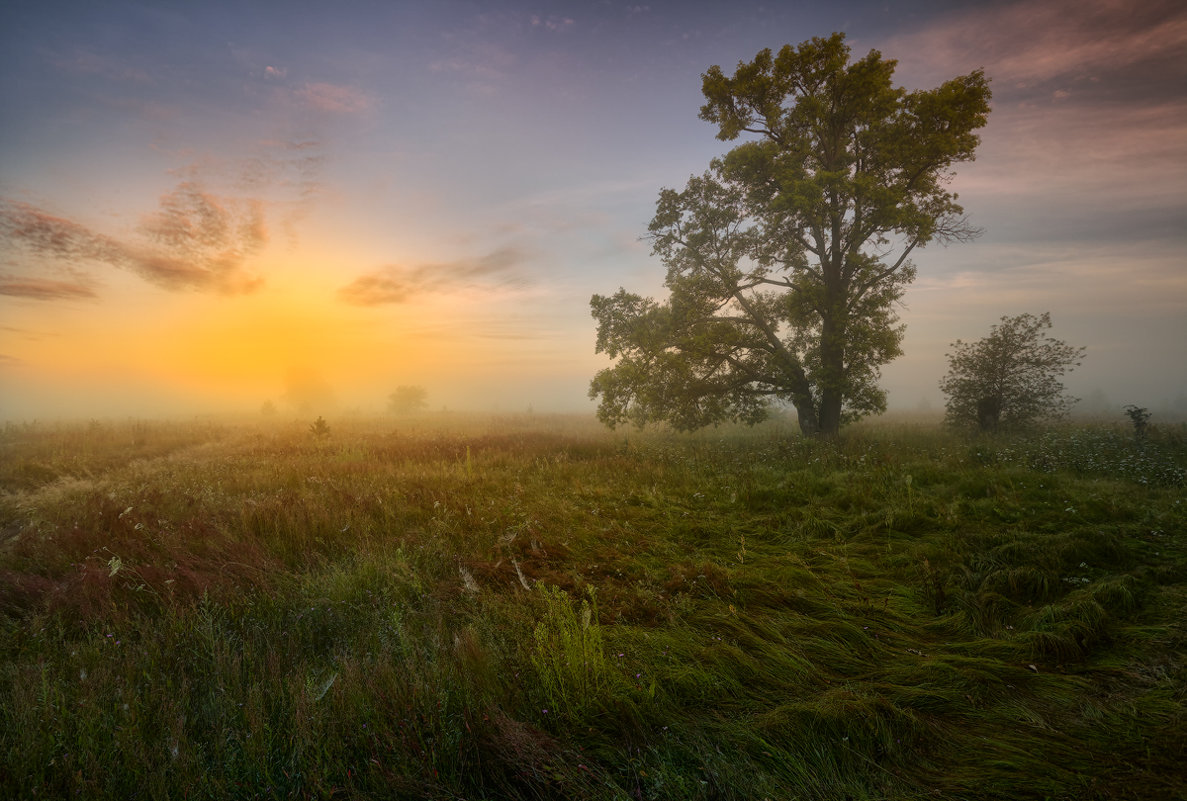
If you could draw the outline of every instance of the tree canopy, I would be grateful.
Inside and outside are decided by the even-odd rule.
[[[852,64],[843,33],[762,52],[728,78],[717,65],[703,75],[701,118],[717,126],[720,140],[748,137],[680,191],[662,189],[649,230],[654,252],[666,263],[669,297],[661,302],[625,291],[590,299],[598,328],[597,349],[618,361],[594,377],[589,395],[600,400],[598,415],[604,423],[666,421],[682,430],[730,419],[756,423],[773,403],[792,403],[804,434],[836,434],[842,422],[885,409],[885,393],[877,385],[881,366],[899,355],[903,331],[894,308],[916,273],[908,255],[931,242],[961,241],[976,235],[947,186],[955,163],[972,160],[989,111],[989,82],[980,70],[953,79],[932,90],[907,91],[892,84],[895,63],[874,51]]]
[[[389,408],[394,414],[407,415],[422,411],[427,405],[427,391],[423,386],[401,385],[389,397]]]
[[[953,351],[948,355],[949,371],[940,381],[940,388],[947,395],[946,420],[953,425],[991,431],[1022,428],[1044,419],[1055,419],[1066,415],[1074,401],[1064,390],[1060,377],[1080,364],[1086,348],[1073,346],[1043,334],[1051,326],[1050,313],[1039,315],[1023,314],[1015,317],[1003,316],[985,339],[968,343],[958,340],[952,344]]]

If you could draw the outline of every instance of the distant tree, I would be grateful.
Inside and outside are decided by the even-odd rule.
[[[328,438],[331,432],[328,423],[320,415],[310,427],[310,432],[315,438],[320,439]]]
[[[974,427],[984,431],[996,431],[1002,428],[1020,428],[1045,419],[1056,419],[1065,415],[1076,400],[1066,394],[1060,378],[1080,363],[1086,349],[1043,335],[1051,326],[1049,312],[1038,316],[1024,314],[1014,317],[1005,316],[992,328],[989,337],[969,343],[958,340],[951,345],[954,351],[948,354],[949,372],[940,380],[940,388],[946,395],[947,422],[955,426]]]
[[[334,405],[334,393],[330,386],[322,376],[315,372],[300,370],[295,370],[290,372],[286,379],[286,389],[282,396],[283,400],[294,407],[299,413],[306,414],[313,411],[331,409]]]
[[[1124,411],[1129,418],[1134,429],[1135,437],[1140,440],[1145,440],[1147,433],[1149,420],[1152,416],[1148,409],[1131,404],[1124,407]]]
[[[407,415],[422,411],[427,405],[427,390],[420,386],[405,386],[398,386],[395,392],[389,396],[389,408],[394,414]]]
[[[266,417],[272,417],[276,415],[277,411],[275,404],[270,399],[261,406],[261,414]]]
[[[715,65],[703,75],[701,119],[716,125],[722,141],[751,136],[680,191],[662,189],[650,228],[654,252],[666,263],[669,299],[659,302],[624,291],[590,299],[598,327],[597,350],[619,361],[593,378],[589,396],[600,399],[598,417],[606,423],[665,421],[680,429],[693,429],[728,419],[758,422],[772,402],[793,404],[803,434],[834,436],[843,422],[885,409],[885,392],[877,386],[881,366],[900,354],[903,331],[894,308],[916,273],[908,255],[931,242],[961,241],[976,235],[948,187],[954,164],[972,160],[989,111],[989,82],[980,70],[951,79],[935,89],[908,91],[892,83],[896,63],[875,51],[851,63],[849,49],[840,33],[772,51],[764,49],[729,78]]]

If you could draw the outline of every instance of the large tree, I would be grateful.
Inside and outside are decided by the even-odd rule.
[[[992,326],[989,336],[976,342],[952,342],[953,351],[949,355],[949,372],[940,380],[940,388],[947,395],[946,418],[948,423],[961,427],[976,427],[984,431],[996,431],[1002,428],[1019,429],[1045,419],[1058,419],[1066,414],[1075,400],[1066,394],[1060,378],[1080,363],[1085,350],[1044,334],[1052,326],[1049,313],[1038,316],[1024,314],[1014,317],[1004,316],[997,325]]]
[[[717,65],[704,73],[701,118],[718,126],[718,139],[748,138],[680,191],[662,189],[650,230],[655,252],[666,263],[669,298],[660,302],[624,291],[590,300],[598,326],[597,350],[619,361],[596,375],[589,389],[604,423],[666,421],[683,430],[730,419],[756,422],[773,402],[791,402],[805,434],[834,435],[844,421],[885,409],[885,393],[877,385],[881,366],[898,355],[903,331],[894,308],[916,272],[908,256],[929,242],[960,241],[976,235],[947,186],[955,163],[972,160],[989,111],[990,90],[981,70],[955,78],[932,90],[909,91],[892,85],[895,63],[874,51],[852,64],[843,34],[763,51],[728,78]]]

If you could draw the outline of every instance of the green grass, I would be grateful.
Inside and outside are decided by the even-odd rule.
[[[659,431],[605,431],[584,418],[465,419],[441,416],[407,424],[330,419],[330,436],[313,437],[307,421],[264,426],[156,423],[7,426],[0,438],[0,798],[1150,799],[1187,797],[1186,763],[1187,431],[1163,427],[1139,442],[1121,428],[1068,428],[1023,440],[967,440],[927,426],[861,425],[835,443],[802,440],[783,422],[676,437]]]

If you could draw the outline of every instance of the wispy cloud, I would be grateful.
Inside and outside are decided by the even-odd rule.
[[[1100,83],[1122,79],[1122,71],[1141,66],[1187,72],[1182,54],[1187,44],[1187,6],[1173,0],[1149,0],[1138,5],[1114,0],[1052,0],[1040,3],[1023,0],[1007,5],[992,4],[950,14],[940,22],[913,33],[893,39],[885,50],[913,71],[952,73],[983,65],[995,82],[995,91],[1001,94],[1054,81],[1085,80]]]
[[[1171,100],[1167,102],[1138,105],[1121,115],[1108,106],[1086,104],[1061,107],[1025,107],[1005,110],[986,135],[987,143],[994,148],[993,159],[984,159],[966,171],[974,177],[961,179],[962,192],[974,187],[981,191],[1034,192],[1075,187],[1095,193],[1108,192],[1116,201],[1132,194],[1170,193],[1182,198],[1183,181],[1187,178],[1187,100]]]
[[[264,223],[262,205],[257,201],[249,201],[240,214],[234,214],[225,202],[191,182],[184,182],[160,199],[160,211],[145,217],[140,229],[172,252],[196,255],[216,251],[233,255],[248,254],[258,251],[267,241],[267,231]]]
[[[236,182],[241,189],[251,192],[267,191],[277,193],[288,200],[303,203],[309,200],[323,188],[322,171],[328,158],[324,141],[314,138],[295,138],[291,139],[270,139],[260,141],[258,151],[239,162]]]
[[[0,326],[0,332],[11,334],[27,341],[39,341],[49,337],[57,336],[57,334],[40,331],[35,331],[23,328],[12,326]],[[86,283],[80,280],[79,283]]]
[[[148,72],[127,62],[123,58],[97,53],[88,49],[78,49],[69,53],[52,56],[49,61],[56,67],[68,73],[97,76],[121,83],[147,84],[152,83],[152,77]]]
[[[0,295],[50,301],[55,300],[92,300],[99,296],[88,283],[81,281],[59,281],[28,277],[0,275]]]
[[[127,241],[97,232],[74,220],[56,216],[29,204],[0,198],[0,231],[8,248],[19,249],[32,258],[68,267],[98,263],[130,271],[163,289],[211,291],[226,294],[248,293],[260,287],[262,281],[246,272],[246,261],[266,243],[268,236],[262,203],[255,201],[228,201],[207,193],[196,183],[184,182],[161,198],[158,211],[145,216],[138,229],[144,241]],[[14,288],[25,287],[22,296],[50,300],[72,297],[64,282],[30,282],[14,280]]]
[[[374,104],[370,96],[361,90],[353,87],[325,82],[311,82],[304,85],[296,93],[298,100],[307,107],[322,112],[340,114],[353,114],[368,111]]]
[[[416,295],[433,292],[450,292],[479,286],[489,288],[502,288],[523,286],[527,281],[516,269],[526,260],[523,252],[517,248],[504,247],[475,259],[417,265],[412,267],[389,266],[357,278],[339,291],[340,299],[353,305],[368,306],[403,303]]]
[[[1187,204],[1182,188],[1187,180],[1187,88],[1187,5],[1159,0],[1134,5],[1114,0],[1050,0],[1038,3],[1024,1],[951,11],[932,24],[882,44],[887,56],[898,58],[903,79],[924,86],[982,66],[992,81],[994,105],[976,163],[961,168],[954,184],[982,222],[986,212],[996,221],[989,225],[990,236],[1016,241],[1061,239],[1066,241],[1135,240],[1166,237],[1173,227],[1181,228]],[[1021,203],[1030,204],[1041,212],[1018,215]],[[1108,198],[1108,210],[1102,213],[1101,198]]]
[[[576,25],[576,20],[570,17],[566,17],[555,15],[539,16],[541,15],[531,15],[530,19],[530,23],[533,28],[541,28],[548,31],[555,32],[560,32],[568,30],[572,28]]]
[[[512,49],[499,44],[487,36],[483,29],[475,32],[468,31],[450,35],[446,38],[452,47],[449,55],[432,60],[428,66],[431,72],[455,76],[464,82],[467,89],[474,94],[485,96],[497,95],[512,76],[520,61],[519,55]]]

